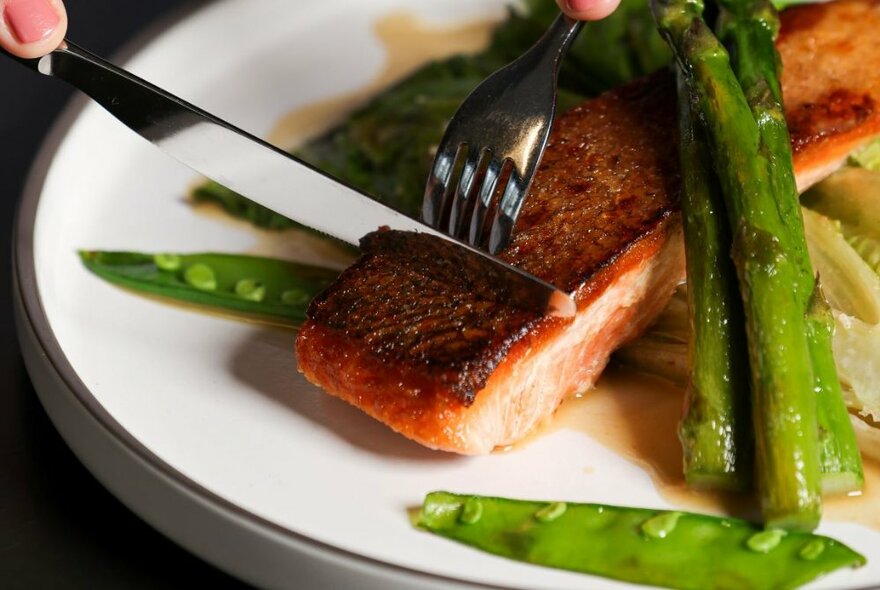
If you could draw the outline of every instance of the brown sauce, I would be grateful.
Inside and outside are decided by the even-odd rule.
[[[282,119],[268,136],[268,141],[279,146],[292,147],[323,132],[372,96],[429,62],[456,54],[476,52],[487,47],[495,20],[484,20],[448,26],[431,25],[406,12],[396,12],[381,18],[375,25],[375,34],[386,51],[386,61],[379,73],[364,87],[348,93],[297,108]]]
[[[676,506],[691,510],[748,517],[757,513],[754,501],[750,496],[696,491],[686,487],[682,474],[681,451],[676,432],[683,396],[681,388],[657,379],[608,370],[593,391],[564,403],[551,420],[517,447],[521,447],[538,437],[556,430],[569,429],[583,432],[646,471],[663,497]],[[374,31],[388,54],[384,66],[371,82],[358,90],[297,108],[280,120],[267,138],[274,145],[292,147],[327,130],[372,96],[429,61],[458,53],[479,51],[487,45],[494,21],[488,20],[444,27],[427,24],[407,13],[395,13],[378,20]],[[880,463],[865,460],[865,488],[859,496],[825,498],[824,516],[829,520],[853,522],[880,530]],[[305,261],[326,264],[329,257],[343,267],[350,259],[323,240],[299,231],[274,232],[255,230],[257,234],[257,244],[250,253],[301,260],[303,251],[315,253],[315,259]],[[205,214],[253,230],[249,223],[234,221],[215,207],[203,206],[198,209]]]
[[[296,108],[280,120],[266,138],[270,143],[287,148],[292,148],[326,131],[375,94],[429,62],[456,54],[477,52],[487,46],[496,21],[489,19],[444,26],[429,24],[406,12],[394,12],[378,20],[375,25],[375,34],[385,50],[386,60],[381,69],[371,82],[357,90]],[[229,225],[235,229],[252,233],[257,241],[246,253],[256,255],[281,258],[342,269],[353,262],[351,254],[335,244],[312,233],[298,230],[273,231],[256,228],[248,222],[232,218],[218,206],[206,203],[195,207],[199,214]]]
[[[596,387],[579,398],[566,401],[547,424],[517,447],[549,432],[565,429],[580,431],[645,470],[651,477],[659,493],[673,505],[690,510],[719,514],[730,514],[746,518],[755,517],[758,511],[755,499],[747,494],[733,494],[694,490],[687,487],[682,474],[681,448],[676,431],[683,400],[683,390],[677,386],[658,379],[626,373],[619,369],[609,369],[602,377]],[[865,459],[865,486],[860,495],[827,497],[824,501],[824,519],[851,522],[880,530],[880,463]]]

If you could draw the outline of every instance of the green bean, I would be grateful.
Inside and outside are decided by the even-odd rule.
[[[763,590],[793,588],[841,567],[858,567],[865,563],[864,557],[843,544],[830,538],[802,532],[764,531],[748,521],[689,513],[592,504],[528,501],[434,492],[425,498],[416,526],[438,535],[510,559],[631,582],[688,590]],[[557,513],[554,519],[546,519],[547,511]]]
[[[153,254],[129,252],[81,251],[80,257],[87,269],[109,282],[138,292],[236,315],[291,327],[299,326],[304,320],[309,301],[333,281],[338,273],[333,270],[275,259],[251,256],[213,253],[187,254]]]
[[[196,203],[213,203],[219,206],[229,215],[248,221],[254,225],[265,229],[278,230],[300,227],[300,225],[286,217],[248,199],[214,181],[208,181],[193,190],[191,194],[192,201]]]

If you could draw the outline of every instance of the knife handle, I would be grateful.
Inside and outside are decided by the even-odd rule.
[[[181,162],[222,184],[232,187],[277,211],[279,203],[288,204],[291,187],[301,188],[305,180],[319,195],[329,186],[338,187],[330,191],[335,201],[312,202],[307,214],[312,222],[325,217],[326,210],[345,211],[353,202],[352,193],[359,205],[354,209],[365,214],[344,233],[328,231],[326,223],[311,223],[311,227],[354,243],[366,233],[393,222],[395,229],[425,233],[453,244],[475,264],[469,265],[479,272],[488,261],[512,287],[509,291],[512,303],[544,313],[566,317],[574,315],[576,306],[572,297],[551,285],[492,256],[422,224],[321,173],[308,164],[106,61],[66,40],[58,49],[39,59],[22,59],[6,54],[16,61],[42,74],[62,79],[97,102],[122,123]],[[237,154],[254,153],[253,143],[261,146],[257,166]],[[304,177],[299,171],[293,183],[289,174],[290,160],[308,171]],[[344,205],[333,209],[333,202]]]
[[[116,66],[69,41],[65,40],[59,48],[43,57],[34,59],[20,58],[0,49],[3,54],[26,67],[45,75],[61,79],[90,97],[128,127],[152,143],[158,143],[167,138],[206,121],[230,129],[235,129],[227,123],[148,82]]]
[[[12,54],[4,49],[0,48],[0,54],[32,70],[42,73],[39,66],[40,62],[48,56],[46,56],[39,58],[23,58]]]

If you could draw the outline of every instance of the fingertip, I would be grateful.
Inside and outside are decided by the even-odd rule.
[[[620,0],[556,0],[561,10],[571,17],[580,20],[584,20],[591,21],[603,19],[613,13],[620,4]]]
[[[66,34],[68,21],[65,8],[61,0],[0,0],[0,10],[2,14],[0,21],[0,46],[11,54],[24,58],[36,58],[47,54],[56,49],[63,41]]]

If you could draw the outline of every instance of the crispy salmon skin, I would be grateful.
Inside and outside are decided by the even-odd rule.
[[[465,454],[481,454],[519,440],[554,411],[565,398],[591,388],[615,348],[639,335],[664,307],[677,284],[685,278],[678,205],[679,177],[676,151],[674,89],[669,72],[661,72],[593,99],[558,118],[511,244],[500,257],[574,294],[579,311],[573,320],[543,317],[511,306],[491,295],[491,285],[464,285],[453,266],[413,254],[412,239],[395,232],[375,232],[362,241],[362,257],[311,305],[296,345],[300,369],[311,382],[358,407],[400,433],[428,447]],[[880,90],[868,67],[854,84],[835,75],[856,61],[880,65],[880,46],[873,39],[880,26],[880,0],[846,0],[827,5],[808,5],[784,13],[779,45],[786,73],[783,80],[799,185],[804,187],[841,164],[847,153],[879,133],[876,105]],[[847,45],[842,44],[839,26],[852,20]],[[810,76],[808,85],[792,71]]]
[[[840,166],[851,152],[880,134],[880,10],[880,0],[839,0],[826,4],[814,4],[792,7],[782,13],[778,45],[783,64],[782,80],[788,123],[792,138],[798,187],[802,191]]]

